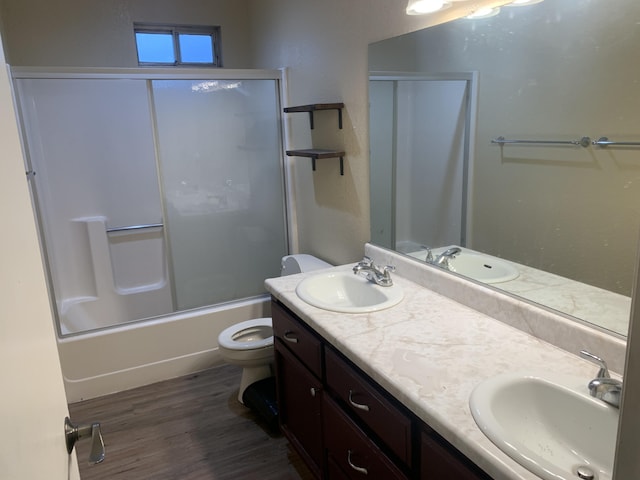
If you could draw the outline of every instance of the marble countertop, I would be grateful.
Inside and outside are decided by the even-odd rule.
[[[541,372],[550,371],[583,377],[586,385],[598,370],[594,365],[555,346],[434,292],[402,277],[400,272],[394,274],[394,282],[404,290],[404,301],[390,309],[364,314],[340,314],[316,308],[298,298],[294,290],[302,279],[318,272],[266,279],[266,288],[276,298],[285,304],[311,327],[432,428],[496,480],[509,479],[533,480],[538,478],[498,449],[478,428],[471,414],[468,399],[474,387],[487,378],[506,372]],[[350,271],[353,264],[333,268]]]

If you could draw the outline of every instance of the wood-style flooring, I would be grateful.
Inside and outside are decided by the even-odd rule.
[[[83,440],[76,444],[80,472],[82,480],[234,480],[238,479],[275,480],[311,480],[312,475],[281,434],[270,432],[258,416],[238,402],[236,398],[241,369],[229,364],[202,372],[70,405],[70,416],[75,424],[100,422],[106,450],[105,462],[97,465],[87,465],[91,440]]]

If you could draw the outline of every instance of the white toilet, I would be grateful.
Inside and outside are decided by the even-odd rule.
[[[268,317],[249,320],[232,325],[221,332],[218,338],[219,350],[222,357],[226,362],[243,367],[238,396],[238,400],[243,403],[243,394],[247,387],[255,382],[273,376],[272,367],[274,354],[273,349],[273,338],[272,319]],[[305,254],[283,256],[281,264],[281,276],[289,275],[331,267],[331,265],[313,256]]]

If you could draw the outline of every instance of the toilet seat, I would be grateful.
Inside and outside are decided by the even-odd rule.
[[[272,318],[266,317],[240,322],[229,327],[222,331],[218,338],[219,345],[224,348],[231,350],[254,350],[272,347],[274,343],[272,325]],[[243,341],[242,337],[249,337]],[[259,337],[254,339],[252,337]]]
[[[240,385],[237,398],[240,403],[244,403],[243,395],[248,386],[263,379],[273,376],[274,348],[274,342],[272,318],[265,317],[240,322],[225,329],[218,335],[218,352],[221,358],[228,363],[242,367]],[[289,255],[282,258],[281,263],[281,276],[290,275],[330,267],[331,265],[310,255],[303,254],[301,255]]]

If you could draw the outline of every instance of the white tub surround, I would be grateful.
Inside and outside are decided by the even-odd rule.
[[[339,314],[313,307],[299,299],[295,292],[296,285],[308,274],[266,280],[266,286],[273,296],[285,304],[305,322],[414,413],[496,480],[533,480],[538,478],[504,454],[480,431],[471,415],[468,403],[471,391],[483,380],[505,372],[528,371],[552,371],[583,377],[586,385],[598,371],[594,365],[535,336],[470,308],[406,279],[405,275],[415,275],[427,283],[438,281],[439,276],[432,277],[418,268],[409,272],[416,263],[385,251],[384,258],[367,246],[367,252],[379,262],[395,264],[398,268],[393,277],[395,282],[404,289],[405,297],[401,303],[389,309],[365,314]],[[450,288],[479,301],[485,297],[489,309],[505,309],[524,326],[540,312],[531,312],[535,308],[486,288],[441,272],[435,273],[454,279]],[[609,352],[603,353],[597,339],[592,343],[580,346],[602,355],[609,362]],[[578,332],[589,340],[583,326],[576,324]],[[353,265],[345,265],[335,269],[349,271]],[[613,359],[617,370],[621,367],[621,360]],[[562,328],[569,332],[570,326],[562,324]]]
[[[175,314],[62,338],[58,338],[58,347],[67,398],[70,403],[105,395],[200,371],[223,363],[217,341],[218,336],[225,328],[249,318],[258,318],[270,315],[268,296],[263,296]]]
[[[83,231],[82,237],[86,242],[81,248],[89,252],[90,260],[82,263],[81,267],[84,271],[85,283],[82,290],[77,290],[76,295],[65,298],[58,305],[60,333],[66,335],[106,327],[136,319],[153,317],[174,312],[170,285],[167,279],[167,266],[164,252],[165,248],[162,228],[157,228],[109,233],[107,225],[107,218],[102,217],[72,219],[76,228]]]

